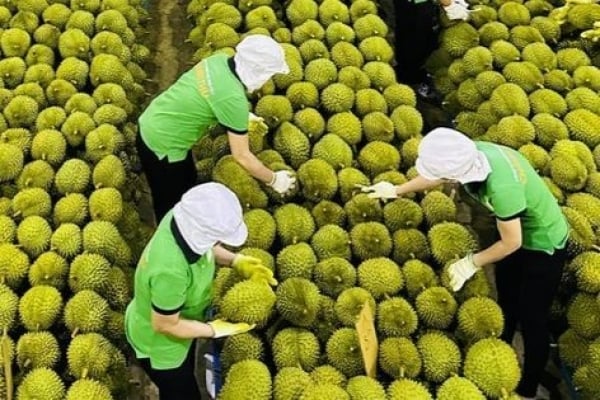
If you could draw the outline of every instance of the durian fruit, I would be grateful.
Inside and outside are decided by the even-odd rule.
[[[273,381],[273,400],[292,400],[298,398],[308,386],[312,384],[312,381],[309,374],[299,367],[286,367],[279,370]]]
[[[255,360],[244,360],[233,365],[229,370],[225,379],[225,383],[218,395],[217,400],[235,400],[240,399],[249,400],[253,399],[260,400],[267,400],[271,399],[271,394],[272,382],[270,373],[266,365],[259,361]],[[248,377],[253,377],[249,381]]]
[[[59,225],[67,223],[78,225],[82,225],[88,217],[88,200],[82,193],[71,193],[73,194],[68,194],[57,201],[54,206],[53,219],[55,225]]]
[[[29,151],[31,146],[32,138],[32,134],[29,129],[23,128],[9,128],[0,133],[0,138],[4,143],[13,145],[17,147],[26,155]]]
[[[68,265],[66,260],[56,252],[52,251],[41,253],[32,264],[28,272],[28,277],[29,281],[32,286],[44,285],[53,286],[61,290],[66,284],[66,278],[68,274]]]
[[[353,159],[353,153],[350,145],[345,142],[342,137],[334,134],[326,134],[319,139],[314,145],[312,149],[312,157],[323,160],[330,164],[336,171],[347,167],[351,167]]]
[[[97,380],[91,379],[78,379],[67,389],[65,400],[74,400],[86,398],[101,400],[112,400],[112,396],[108,387]]]
[[[381,301],[378,305],[376,317],[377,321],[377,329],[379,333],[389,337],[407,337],[415,332],[418,326],[418,317],[416,312],[410,303],[402,297],[393,297]]]
[[[88,199],[89,213],[92,220],[101,220],[116,223],[121,219],[123,211],[123,201],[121,193],[117,189],[108,187],[109,188],[103,188],[97,189],[91,193]]]
[[[568,128],[573,139],[585,143],[588,147],[593,148],[599,144],[600,144],[600,134],[596,129],[600,121],[600,117],[591,111],[586,109],[577,109],[570,112],[564,117],[564,121]]]
[[[421,136],[424,124],[422,116],[416,108],[405,105],[400,105],[393,110],[390,116],[395,128],[396,136],[402,140],[408,140],[409,138]]]
[[[449,377],[458,373],[461,363],[461,353],[456,343],[451,339],[438,331],[431,331],[420,336],[416,344],[422,358],[423,366],[423,373],[426,379],[437,383],[441,383]]]
[[[567,308],[567,319],[570,327],[579,335],[587,339],[593,339],[600,334],[600,314],[598,313],[600,306],[597,302],[594,295],[581,292],[578,292],[573,298]]]
[[[359,41],[361,41],[369,37],[376,36],[383,37],[383,38],[387,37],[389,29],[381,17],[376,14],[368,14],[363,16],[356,19],[353,23],[353,27],[356,32],[356,36]]]
[[[30,126],[35,123],[39,110],[39,105],[33,98],[25,95],[15,95],[4,108],[3,112],[4,116],[11,127],[16,128]]]
[[[266,250],[270,248],[275,238],[276,230],[276,226],[275,221],[271,215],[267,211],[260,209],[253,209],[245,212],[243,218],[248,230],[248,237],[244,246],[255,247]]]
[[[322,293],[323,293],[329,296],[337,296],[344,290],[355,286],[356,280],[356,270],[348,260],[338,257],[324,258],[316,264],[314,268],[314,281]]]
[[[284,121],[278,128],[273,138],[273,148],[280,153],[288,164],[294,168],[299,168],[304,162],[308,161],[310,153],[310,144],[309,140],[300,129],[291,123],[286,121]]]
[[[16,397],[19,399],[26,399],[41,398],[49,400],[62,400],[65,395],[65,390],[64,383],[56,372],[49,368],[37,368],[26,374],[16,390]]]
[[[307,200],[318,201],[321,199],[332,199],[338,191],[338,181],[334,167],[327,161],[317,157],[308,160],[300,165],[297,171],[297,178],[301,186],[302,193]],[[319,152],[320,148],[316,145],[312,148]],[[321,140],[325,139],[329,135],[325,135]]]
[[[567,249],[570,253],[575,255],[592,248],[596,245],[597,240],[591,224],[585,216],[578,211],[570,207],[562,206],[561,209],[566,218],[568,223],[571,228],[569,232],[569,237],[567,243]]]
[[[530,120],[534,126],[536,135],[536,142],[546,149],[551,149],[557,141],[567,139],[569,138],[568,129],[561,120],[554,116],[546,113],[538,113]]]
[[[78,292],[66,302],[64,310],[64,318],[66,327],[71,331],[73,335],[79,333],[100,332],[105,326],[107,321],[109,306],[106,300],[95,292],[90,290],[83,290]]]
[[[317,227],[321,227],[328,224],[333,224],[342,226],[346,220],[346,216],[344,208],[340,205],[332,201],[328,200],[320,200],[311,210],[311,214]]]
[[[61,127],[61,131],[70,146],[78,146],[84,142],[87,134],[96,128],[96,124],[91,115],[88,114],[82,111],[73,111],[67,118]]]
[[[108,284],[109,275],[111,266],[108,260],[98,254],[84,252],[76,256],[72,261],[70,266],[68,283],[71,290],[76,293],[83,290],[91,290],[102,293]]]
[[[486,297],[473,297],[468,299],[460,305],[457,313],[458,329],[468,340],[472,342],[491,337],[500,337],[504,328],[504,317],[500,308],[494,300]]]
[[[288,367],[299,367],[308,372],[317,367],[320,355],[320,348],[319,343],[315,335],[311,332],[305,329],[297,328],[285,328],[276,333],[272,343],[273,359],[278,370]]]
[[[338,386],[331,384],[315,384],[307,387],[300,398],[302,400],[317,400],[325,398],[333,400],[350,400],[350,398],[346,391]]]
[[[285,247],[277,254],[276,263],[277,275],[279,279],[283,281],[287,279],[296,277],[301,278],[310,279],[314,268],[318,260],[316,255],[310,245],[305,242],[300,242],[298,243],[289,245]]]
[[[430,328],[437,329],[446,329],[453,322],[458,306],[457,302],[452,295],[445,287],[429,287],[418,294],[415,300],[415,307],[420,321]]]
[[[35,331],[46,330],[52,327],[62,311],[63,301],[61,293],[54,287],[42,285],[33,287],[27,290],[21,298],[19,302],[19,312],[20,320],[28,331]]]
[[[334,62],[328,58],[320,57],[312,60],[305,65],[304,72],[305,80],[312,83],[320,90],[322,90],[330,84],[337,81],[338,77],[338,69]]]
[[[393,260],[399,264],[403,264],[407,261],[413,259],[424,260],[428,258],[430,253],[430,247],[426,236],[422,232],[415,228],[408,228],[406,229],[398,229],[393,235]]]
[[[421,383],[417,381],[406,378],[401,378],[403,379],[396,380],[387,388],[388,400],[433,400],[432,396],[426,387]]]
[[[277,208],[273,214],[277,225],[277,232],[278,236],[284,245],[297,243],[303,241],[308,241],[315,231],[315,223],[309,211],[299,205],[292,203],[287,203]]]
[[[264,353],[264,345],[261,339],[252,333],[244,333],[237,335],[227,337],[224,342],[220,355],[222,364],[224,369],[227,370],[234,364],[242,360],[251,359],[262,360]]]
[[[326,124],[325,120],[318,110],[312,107],[305,107],[294,113],[293,123],[313,142],[319,139],[323,134],[325,130]],[[316,87],[314,89],[317,94]],[[299,82],[302,83],[309,83],[307,82]]]
[[[371,198],[365,193],[359,193],[354,196],[344,204],[344,210],[346,214],[348,223],[351,228],[361,223],[372,222],[381,222],[383,219],[383,211],[379,201]],[[378,229],[382,235],[383,233],[382,229]]]
[[[30,266],[30,263],[28,255],[15,245],[10,243],[0,243],[0,281],[12,289],[18,288],[25,277],[26,277]]]
[[[358,104],[359,95],[359,91],[361,90],[370,88],[370,80],[366,73],[359,68],[351,66],[341,68],[336,79],[340,82],[348,86],[357,91],[356,96],[356,103]]]
[[[313,83],[305,81],[298,82],[295,82],[286,88],[286,96],[289,100],[294,110],[303,110],[305,109],[318,106],[319,98],[319,92],[317,88]],[[293,118],[296,125],[299,125],[297,120],[301,118],[302,114],[295,113]]]
[[[11,329],[15,322],[17,312],[18,308],[18,304],[19,300],[17,296],[9,287],[2,283],[0,283],[0,328],[3,332]]]
[[[16,232],[17,226],[13,219],[5,215],[0,215],[0,243],[12,243],[16,236]]]
[[[327,342],[326,349],[327,358],[329,363],[345,375],[350,378],[354,376],[363,374],[364,370],[361,351],[357,333],[354,329],[348,328],[340,328],[333,333]]]
[[[600,276],[598,273],[598,266],[600,262],[600,254],[595,252],[587,251],[576,256],[569,264],[569,269],[573,271],[577,282],[577,286],[579,290],[592,294],[600,292]]]
[[[558,337],[558,346],[559,356],[562,362],[563,362],[570,367],[575,369],[584,365],[587,359],[589,344],[590,346],[590,341],[582,337],[572,328],[568,328]]]
[[[357,270],[358,274],[358,282],[361,287],[369,291],[375,299],[396,295],[402,288],[404,283],[400,268],[394,261],[384,257],[377,257],[365,260],[359,265]]]
[[[455,222],[445,222],[437,224],[430,228],[427,235],[431,246],[432,253],[436,260],[442,265],[444,265],[451,261],[460,259],[470,253],[475,252],[478,248],[478,243],[471,233],[462,225]]]
[[[24,157],[22,151],[17,146],[10,144],[0,143],[0,182],[4,182],[9,181],[17,177],[22,172]]]
[[[220,312],[224,319],[233,322],[245,322],[251,324],[256,324],[260,327],[265,326],[273,311],[275,306],[276,298],[275,294],[269,286],[261,282],[247,281],[243,281],[234,285],[225,295],[220,303]]]
[[[327,119],[326,127],[326,131],[336,135],[342,139],[351,146],[358,144],[361,140],[363,136],[361,121],[353,112],[343,112],[334,114]],[[360,93],[357,91],[357,102],[360,98]]]
[[[49,223],[43,218],[39,216],[33,215],[24,218],[17,227],[16,236],[19,244],[33,259],[48,249],[52,233],[52,230]]]
[[[358,287],[353,287],[355,288],[344,289],[337,298],[335,305],[335,312],[338,319],[344,326],[354,326],[361,311],[365,303],[368,303],[372,311],[376,311],[376,304],[372,295],[365,289]]]
[[[423,209],[413,200],[405,198],[399,198],[387,203],[383,208],[384,221],[386,226],[393,232],[397,231],[398,229],[415,228],[420,226],[424,218]],[[430,192],[434,194],[439,192]]]
[[[600,225],[600,217],[598,213],[600,213],[600,199],[588,193],[584,193],[583,192],[570,194],[567,198],[566,205],[582,213],[588,220],[595,231]]]
[[[384,388],[378,381],[371,377],[359,375],[354,377],[349,380],[347,385],[346,390],[349,395],[351,400],[369,399],[374,400],[385,400],[386,396]]]
[[[333,257],[337,257],[349,260],[352,254],[350,244],[350,237],[347,231],[337,225],[329,224],[319,228],[311,238],[311,245],[317,258],[322,261]]]
[[[75,158],[71,158],[63,163],[56,172],[54,183],[57,190],[64,195],[72,193],[81,193],[85,192],[89,184],[91,175],[91,168],[85,161]]]
[[[309,280],[301,278],[289,278],[278,285],[276,292],[277,297],[276,304],[277,310],[282,317],[296,326],[304,327],[308,327],[312,325],[316,319],[320,304],[319,291],[317,286]]]
[[[420,373],[422,368],[422,360],[416,345],[412,342],[410,338],[400,337],[391,337],[383,340],[380,345],[379,349],[378,362],[382,370],[390,376],[396,379],[406,378],[413,379],[417,377]]]
[[[350,232],[350,238],[353,254],[361,260],[365,260],[382,257],[388,257],[392,251],[392,239],[388,230],[382,223],[374,221],[368,222],[360,222],[353,226]]]
[[[347,383],[347,378],[338,370],[334,367],[330,365],[325,364],[315,368],[315,369],[310,372],[310,376],[314,383],[319,385],[322,384],[332,384],[340,387],[344,387]]]
[[[69,372],[75,377],[79,379],[91,378],[96,379],[102,378],[107,372],[111,364],[111,358],[116,349],[106,338],[97,333],[87,333],[76,335],[71,341],[67,349],[67,357]]]
[[[369,142],[376,141],[391,142],[395,137],[394,133],[395,131],[393,122],[387,115],[380,111],[374,111],[367,114],[363,117],[362,122],[365,137]]]
[[[47,129],[37,133],[32,140],[31,149],[31,155],[33,159],[40,159],[45,161],[54,167],[58,167],[63,161],[65,157],[67,143],[61,132],[51,129]]]
[[[490,101],[493,109],[497,117],[501,118],[507,116],[518,114],[524,117],[529,116],[531,108],[526,92],[519,86],[513,83],[506,83],[497,87],[492,93],[490,97]]]
[[[531,122],[526,118],[520,115],[511,115],[513,116],[502,117],[499,121],[497,125],[488,129],[487,134],[491,141],[515,149],[517,149],[526,144],[534,140],[535,136],[535,128]]]
[[[424,196],[420,204],[422,208],[424,216],[430,226],[433,226],[442,222],[454,222],[456,219],[457,208],[452,198],[440,191],[431,191]]]
[[[41,331],[37,332],[28,332],[19,337],[16,346],[16,360],[19,367],[23,370],[42,368],[54,368],[59,360],[61,355],[59,344],[53,334],[47,331]]]
[[[582,108],[593,112],[597,114],[600,113],[600,107],[598,104],[599,96],[592,90],[586,87],[576,87],[565,94],[565,99],[570,110],[574,110]]]
[[[497,338],[487,338],[479,341],[474,344],[467,350],[463,367],[463,372],[465,377],[475,383],[482,392],[487,396],[498,398],[506,397],[510,393],[514,391],[518,384],[521,376],[520,367],[515,352],[509,345]]]
[[[458,376],[454,376],[449,378],[440,385],[437,392],[437,399],[442,400],[485,400],[486,398],[476,385],[466,378]]]
[[[560,49],[556,52],[558,68],[567,72],[572,75],[578,67],[583,66],[587,66],[591,65],[591,61],[589,57],[582,49],[573,47]]]
[[[38,187],[46,191],[48,191],[53,183],[55,174],[52,166],[45,161],[41,160],[35,160],[26,164],[17,178],[16,182],[19,189]]]

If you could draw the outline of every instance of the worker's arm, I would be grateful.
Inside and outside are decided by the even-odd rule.
[[[484,266],[501,260],[514,252],[520,248],[522,244],[522,234],[520,217],[519,217],[508,220],[497,220],[497,227],[501,239],[489,247],[473,255],[473,261],[476,266]]]
[[[444,180],[440,179],[434,180],[430,180],[426,179],[419,175],[407,182],[400,185],[396,186],[396,195],[400,196],[414,192],[419,192],[434,188],[444,183]]]
[[[182,339],[205,338],[210,338],[214,336],[214,329],[209,325],[199,321],[183,319],[180,316],[180,312],[171,313],[163,311],[158,312],[153,308],[151,316],[151,321],[152,327],[156,332]]]
[[[226,266],[230,266],[232,264],[236,254],[226,249],[219,244],[216,244],[213,248],[215,259],[218,265]]]
[[[231,132],[228,132],[228,140],[231,153],[235,160],[254,177],[266,184],[272,183],[274,175],[272,171],[268,168],[250,151],[248,135]]]

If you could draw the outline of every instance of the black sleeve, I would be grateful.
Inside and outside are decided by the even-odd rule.
[[[152,309],[159,314],[164,315],[173,315],[179,312],[183,307],[183,305],[175,309],[171,310],[165,310],[158,307],[153,304],[152,305]]]
[[[232,128],[222,124],[220,125],[224,127],[224,128],[230,132],[234,133],[235,134],[244,135],[248,133],[248,131],[246,130],[242,131],[236,130]]]
[[[496,219],[502,221],[508,221],[516,219],[525,217],[526,211],[526,209],[525,209],[513,215],[505,217],[500,217],[496,216]]]

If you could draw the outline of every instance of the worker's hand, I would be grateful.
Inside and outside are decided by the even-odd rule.
[[[469,18],[469,14],[473,11],[468,8],[469,5],[463,0],[453,0],[451,4],[447,6],[443,7],[446,13],[447,17],[451,20],[461,20],[465,21]]]
[[[257,258],[241,254],[237,254],[234,258],[232,264],[233,269],[241,276],[246,279],[254,280],[256,281],[261,280],[273,286],[277,285],[277,280],[274,279],[273,272],[268,267],[264,266],[261,260]]]
[[[249,116],[248,132],[251,133],[257,133],[262,136],[266,134],[267,133],[269,128],[262,117],[259,117],[252,113],[250,113]]]
[[[284,170],[279,170],[281,171],[274,172],[272,181],[268,185],[271,187],[277,192],[282,195],[287,193],[295,188],[296,179],[294,175],[290,171]]]
[[[396,191],[396,186],[388,182],[383,181],[373,185],[369,186],[363,185],[355,185],[360,188],[363,193],[368,193],[368,198],[381,199],[390,199],[399,197]]]
[[[457,261],[450,265],[448,272],[450,279],[450,285],[455,292],[460,290],[466,282],[468,280],[479,270],[479,267],[475,265],[472,254],[470,254],[465,257]]]
[[[233,323],[229,322],[219,319],[212,321],[206,323],[210,325],[214,333],[213,338],[219,338],[248,332],[254,328],[255,324],[251,325],[246,323]]]

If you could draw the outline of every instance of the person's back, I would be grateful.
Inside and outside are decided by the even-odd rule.
[[[509,219],[516,216],[520,216],[523,233],[523,248],[534,250],[539,250],[552,253],[554,249],[563,247],[567,236],[568,225],[559,205],[546,184],[523,155],[514,149],[487,142],[476,142],[477,149],[484,153],[491,167],[491,172],[479,192],[480,201],[494,212],[500,219]]]

